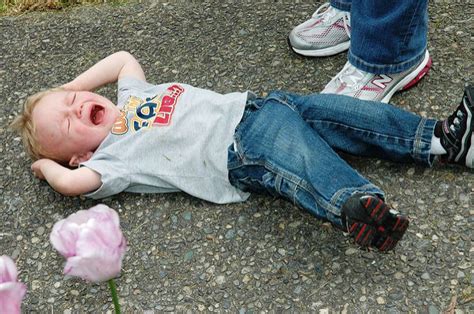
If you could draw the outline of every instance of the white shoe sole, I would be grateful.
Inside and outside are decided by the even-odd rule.
[[[474,168],[474,133],[471,132],[471,137],[470,142],[471,142],[467,153],[465,157],[465,163],[468,168]],[[473,117],[471,112],[470,109],[467,104],[466,98],[463,99],[463,105],[468,115],[467,116],[467,122],[466,120],[467,127],[471,126]],[[462,155],[462,151],[463,153],[465,149],[465,143],[466,145],[469,140],[466,138],[470,135],[466,132],[463,137],[461,141],[462,145],[459,154],[455,157],[455,161],[458,162]]]
[[[474,133],[472,134],[471,135],[471,145],[469,150],[466,156],[466,166],[469,168],[474,168]]]
[[[427,49],[423,60],[416,69],[404,78],[399,82],[382,98],[381,102],[388,103],[393,95],[397,92],[403,89],[411,82],[423,71],[425,67],[428,63],[430,59],[430,58],[429,54]],[[425,71],[418,79],[417,81],[421,80],[421,78],[429,71]]]
[[[337,45],[326,48],[314,50],[306,50],[294,48],[291,44],[290,40],[288,40],[291,48],[294,52],[300,55],[311,57],[322,57],[335,55],[349,49],[350,45],[350,41],[344,42]]]

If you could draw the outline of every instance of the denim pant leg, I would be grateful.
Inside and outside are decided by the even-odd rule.
[[[333,149],[358,156],[374,157],[399,162],[409,163],[413,162],[427,166],[432,166],[434,156],[430,154],[431,144],[435,125],[437,120],[424,118],[389,104],[360,100],[349,96],[326,94],[315,94],[303,96],[280,91],[269,93],[269,98],[278,98],[281,102],[285,103],[299,113],[305,122],[318,132],[318,133]]]
[[[247,108],[243,119],[236,129],[234,140],[234,144],[229,147],[228,158],[229,179],[232,184],[242,190],[252,192],[264,192],[280,196],[305,209],[321,219],[328,220],[337,225],[342,226],[340,217],[342,204],[355,192],[362,192],[376,194],[383,198],[383,192],[358,173],[331,148],[314,129],[309,126],[301,117],[298,112],[276,98],[268,98],[255,101],[254,107]]]
[[[400,73],[416,65],[424,56],[427,44],[428,16],[428,0],[396,0],[392,1],[370,0],[353,0],[351,8],[351,44],[348,57],[351,64],[364,71],[377,74],[383,74]]]

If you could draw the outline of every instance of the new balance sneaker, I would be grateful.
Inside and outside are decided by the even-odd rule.
[[[295,27],[290,33],[288,37],[288,42],[291,49],[298,54],[306,56],[330,56],[339,53],[348,49],[350,45],[350,16],[349,12],[342,11],[333,7],[326,3],[319,7],[310,19]]]
[[[460,104],[454,112],[445,120],[437,124],[435,128],[435,136],[440,137],[441,144],[447,152],[447,154],[441,156],[441,159],[449,163],[454,163],[466,166],[470,168],[474,168],[474,136],[473,132],[474,128],[474,86],[466,86],[463,97]]]
[[[330,94],[338,94],[345,95],[365,100],[379,101],[388,103],[395,92],[409,89],[422,79],[429,70],[431,66],[432,62],[427,50],[424,57],[417,65],[406,71],[394,74],[372,74],[358,69],[348,62],[347,62],[343,68],[325,87],[321,93]]]
[[[375,247],[381,251],[388,251],[393,249],[402,238],[409,225],[409,221],[407,217],[402,215],[389,207],[378,197],[371,195],[366,195],[357,193],[350,197],[348,201],[344,204],[342,211],[342,219],[347,231],[357,244],[363,247]]]

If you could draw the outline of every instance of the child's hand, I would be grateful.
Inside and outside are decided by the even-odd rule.
[[[35,176],[40,179],[45,180],[50,184],[52,188],[63,195],[74,196],[90,192],[99,188],[102,184],[101,175],[93,170],[86,167],[81,167],[73,170],[69,169],[50,159],[39,159],[32,164],[31,168]]]
[[[40,159],[36,161],[31,165],[31,168],[35,177],[36,177],[43,180],[45,179],[45,177],[42,171],[42,166],[48,163],[49,162],[51,162],[51,160],[47,159]]]

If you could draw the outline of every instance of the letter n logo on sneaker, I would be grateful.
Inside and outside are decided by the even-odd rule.
[[[393,80],[390,76],[382,74],[377,76],[372,80],[372,82],[371,83],[378,87],[382,89],[385,89],[387,85],[388,84]]]

